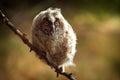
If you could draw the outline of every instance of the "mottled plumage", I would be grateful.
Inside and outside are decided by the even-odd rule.
[[[61,10],[57,8],[48,8],[47,10],[43,11],[42,11],[34,18],[33,22],[32,35],[32,39],[33,45],[40,49],[42,51],[46,52],[46,56],[49,61],[55,65],[59,66],[57,67],[62,67],[64,72],[64,67],[75,65],[73,64],[73,60],[76,50],[75,51],[76,45],[76,36],[71,26],[65,19],[62,15],[61,12]]]

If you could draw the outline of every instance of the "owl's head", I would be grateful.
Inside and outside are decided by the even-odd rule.
[[[42,11],[34,18],[33,23],[33,28],[37,28],[35,29],[42,31],[44,34],[49,35],[55,34],[58,33],[62,33],[64,31],[65,27],[65,25],[67,22],[64,18],[61,13],[61,10],[58,8],[49,8],[46,10]]]

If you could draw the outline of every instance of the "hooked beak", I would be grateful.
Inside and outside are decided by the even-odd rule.
[[[54,33],[56,33],[57,28],[53,25],[52,28],[51,32]]]

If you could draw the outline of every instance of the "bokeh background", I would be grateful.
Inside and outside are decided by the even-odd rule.
[[[5,13],[12,23],[16,25],[22,32],[26,33],[28,38],[31,40],[31,27],[32,21],[35,15],[41,11],[48,8],[49,7],[57,7],[62,9],[62,13],[64,16],[72,26],[76,33],[77,37],[77,52],[75,57],[74,62],[77,66],[75,67],[66,68],[67,72],[72,72],[74,77],[75,77],[79,80],[120,80],[120,0],[1,0],[0,3],[0,9]],[[34,52],[29,52],[29,48],[7,27],[6,26],[0,18],[0,80],[67,80],[65,77],[61,76],[58,77],[60,78],[56,78],[56,73],[49,66],[45,64],[40,60],[38,58],[35,54]]]

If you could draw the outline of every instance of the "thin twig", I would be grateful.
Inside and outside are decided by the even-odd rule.
[[[36,47],[33,46],[31,42],[27,39],[25,35],[27,35],[23,33],[18,29],[16,28],[18,27],[15,27],[3,13],[0,9],[0,17],[2,18],[4,22],[7,26],[8,27],[18,36],[20,37],[20,38],[24,43],[25,44],[32,50],[37,54],[43,57],[43,58],[47,63],[48,65],[53,67],[54,68],[56,73],[60,74],[66,77],[70,80],[76,80],[72,75],[72,73],[70,73],[62,72],[62,70],[56,66],[49,62],[45,55],[41,54],[42,53],[46,54],[44,53],[46,52],[41,51]]]

